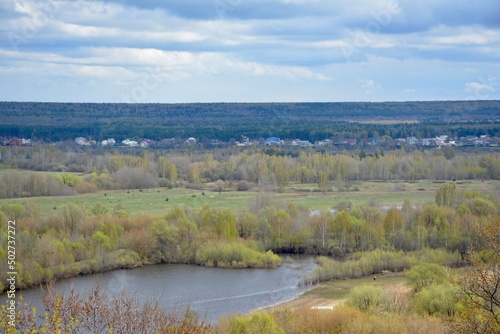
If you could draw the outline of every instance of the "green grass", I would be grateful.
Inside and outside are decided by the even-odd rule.
[[[237,211],[246,208],[259,192],[255,190],[244,192],[229,191],[220,193],[207,190],[197,190],[181,188],[168,189],[164,188],[153,188],[155,189],[103,191],[96,193],[59,197],[43,197],[0,200],[0,208],[3,204],[14,203],[23,204],[27,201],[32,201],[37,204],[42,214],[50,212],[67,202],[72,202],[83,205],[90,210],[96,202],[100,202],[106,205],[112,212],[116,207],[121,208],[134,216],[144,214],[158,215],[168,212],[172,207],[183,206],[194,208],[200,208],[205,205],[209,205],[214,208],[225,208]],[[321,210],[326,211],[342,202],[349,201],[356,205],[370,203],[382,206],[402,205],[404,199],[409,199],[413,205],[422,205],[434,201],[435,192],[443,183],[424,180],[415,182],[362,182],[354,184],[353,187],[357,187],[360,191],[341,192],[335,191],[319,192],[315,184],[290,185],[283,193],[270,191],[272,199],[312,210]],[[477,191],[483,193],[499,191],[500,187],[500,181],[466,181],[457,183],[457,190],[465,189]]]
[[[184,206],[195,208],[200,208],[207,204],[214,208],[221,208],[238,209],[246,206],[249,201],[255,197],[255,193],[248,193],[226,192],[220,194],[212,192],[205,192],[206,195],[202,195],[203,191],[184,189],[177,189],[155,188],[141,191],[137,190],[103,191],[103,192],[73,196],[49,197],[42,197],[19,199],[8,199],[0,200],[0,206],[9,203],[18,203],[22,204],[28,201],[32,201],[36,203],[42,213],[47,213],[56,209],[63,204],[69,202],[73,202],[82,205],[90,210],[95,203],[100,202],[104,204],[112,211],[116,208],[121,208],[133,216],[144,214],[158,215],[166,212],[173,207]]]

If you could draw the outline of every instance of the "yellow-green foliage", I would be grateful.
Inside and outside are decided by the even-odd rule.
[[[248,315],[240,316],[235,316],[227,322],[226,327],[223,331],[229,334],[245,334],[249,333],[256,334],[285,334],[285,331],[277,326],[273,318],[269,313],[262,311],[257,311],[259,312],[254,312]]]
[[[460,294],[458,288],[448,283],[443,284],[438,284],[430,285],[420,290],[414,297],[416,310],[422,313],[430,315],[436,315],[452,317],[463,309],[463,307],[460,302]]]
[[[201,265],[221,267],[230,267],[241,268],[252,267],[250,268],[259,267],[274,268],[281,264],[281,258],[277,255],[269,251],[265,253],[251,248],[241,242],[235,241],[237,242],[225,243],[207,243],[201,246],[196,253],[196,257],[195,262]]]
[[[413,267],[405,273],[405,277],[408,282],[413,288],[416,293],[423,289],[432,285],[440,284],[446,279],[446,275],[445,268],[436,263],[422,263]]]
[[[272,252],[259,247],[263,244],[256,240],[239,239],[239,232],[237,228],[238,219],[232,211],[206,207],[201,210],[190,210],[176,206],[161,218],[148,216],[141,216],[133,218],[110,216],[99,206],[93,206],[94,215],[89,215],[84,206],[69,202],[64,204],[50,216],[42,217],[38,221],[26,215],[27,210],[22,205],[16,204],[4,206],[7,215],[0,211],[0,225],[4,227],[0,232],[0,241],[6,244],[7,220],[13,217],[18,221],[16,235],[18,242],[16,252],[18,269],[18,286],[22,288],[38,284],[49,280],[69,277],[118,268],[127,268],[139,266],[145,263],[187,263],[230,268],[262,267],[273,268],[281,265],[281,258]],[[6,287],[6,272],[0,272],[0,283]],[[0,263],[6,264],[6,257],[2,256]]]
[[[53,177],[57,180],[62,184],[66,185],[70,187],[74,187],[79,183],[83,181],[82,178],[74,174],[70,173],[64,173],[62,174],[57,174]]]
[[[365,312],[375,312],[381,309],[384,304],[386,304],[387,297],[383,289],[384,288],[367,285],[364,285],[353,288],[347,296],[346,304],[357,308]]]
[[[410,315],[401,315],[393,313],[383,313],[371,314],[365,313],[354,307],[341,305],[336,307],[332,310],[314,310],[307,307],[301,307],[296,309],[280,308],[270,311],[259,311],[245,316],[233,315],[220,319],[212,333],[276,333],[299,334],[369,334],[373,333],[396,334],[404,333],[409,334],[425,333],[430,334],[440,334],[447,333],[446,327],[439,318],[426,316]]]
[[[430,262],[453,266],[461,262],[460,254],[457,252],[452,253],[445,250],[437,249],[427,249],[411,252],[393,251],[389,251],[377,249],[373,251],[361,253],[355,256],[356,259],[345,261],[340,261],[322,256],[317,259],[319,266],[313,273],[311,281],[316,282],[347,277],[352,278],[356,278],[380,272],[383,270],[397,271],[401,271],[419,263]]]
[[[113,267],[128,268],[132,268],[142,264],[139,255],[135,252],[131,250],[121,249],[107,254],[105,258],[105,264]]]

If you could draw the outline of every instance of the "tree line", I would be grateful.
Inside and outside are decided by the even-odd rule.
[[[143,151],[139,155],[123,154],[119,152],[96,154],[62,151],[52,146],[37,146],[26,148],[0,148],[0,168],[7,169],[0,174],[0,180],[4,186],[0,188],[0,198],[64,195],[70,195],[115,189],[136,189],[158,187],[184,187],[201,189],[208,184],[211,189],[217,191],[233,190],[244,191],[251,189],[270,189],[282,191],[290,184],[316,184],[319,191],[357,191],[356,181],[413,181],[424,179],[450,181],[457,180],[500,179],[500,153],[469,155],[456,155],[444,150],[407,152],[402,149],[385,153],[379,150],[372,155],[343,153],[339,154],[320,153],[311,151],[288,155],[274,149],[260,150],[225,150],[195,153]],[[53,174],[30,173],[25,170],[60,172]]]

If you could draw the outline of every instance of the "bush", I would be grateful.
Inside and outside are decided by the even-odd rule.
[[[138,167],[133,168],[127,167],[121,167],[117,172],[113,174],[113,180],[118,183],[121,188],[126,189],[130,189],[151,188],[157,186],[157,179],[151,174],[147,172],[142,168]]]
[[[280,327],[284,329],[287,334],[301,334],[305,333],[312,334],[351,333],[375,333],[371,328],[370,319],[368,315],[356,308],[343,305],[335,307],[333,311],[316,310],[305,308],[299,308],[294,310],[286,309],[278,309],[272,313],[276,323]]]
[[[439,285],[431,285],[424,288],[419,292],[415,294],[415,303],[417,311],[430,315],[439,315],[452,317],[463,307],[458,303],[459,295],[455,288],[449,284],[441,284]]]
[[[87,182],[88,181],[83,181],[77,184],[73,187],[75,191],[79,194],[90,193],[94,193],[98,191],[99,190],[97,186],[93,183]]]
[[[121,268],[121,269],[128,268],[134,268],[142,265],[139,255],[135,251],[124,249],[119,249],[121,250],[114,251],[106,255],[105,260],[105,266],[112,269]]]
[[[339,210],[347,210],[351,209],[354,205],[352,201],[345,200],[338,203],[335,207],[336,208]]]
[[[446,278],[445,268],[435,263],[423,263],[425,264],[420,264],[413,267],[405,273],[405,277],[408,282],[413,288],[415,292],[418,292],[424,288],[428,287],[434,284],[441,284]]]
[[[272,316],[268,313],[264,311],[257,311],[247,315],[239,316],[235,316],[225,321],[225,328],[220,328],[221,331],[232,334],[258,333],[275,334],[285,334],[285,331],[277,326]]]
[[[357,308],[365,312],[375,312],[385,304],[387,298],[384,291],[381,287],[377,287],[366,285],[358,286],[353,288],[347,297],[346,304]]]
[[[170,180],[165,178],[161,178],[160,180],[159,178],[158,186],[161,187],[171,189],[173,188],[175,184]]]
[[[201,265],[229,268],[274,268],[281,265],[281,258],[277,255],[270,251],[264,253],[249,247],[239,242],[233,242],[231,243],[221,243],[205,244],[200,247],[196,253],[195,259],[195,263]]]
[[[248,191],[250,188],[250,186],[248,182],[244,181],[239,181],[236,185],[236,190],[239,191]]]

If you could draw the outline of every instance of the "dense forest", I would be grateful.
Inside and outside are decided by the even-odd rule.
[[[89,137],[99,141],[112,137],[119,139],[139,137],[152,139],[193,137],[226,141],[239,140],[242,135],[257,139],[272,136],[292,139],[297,138],[313,141],[334,137],[353,138],[370,138],[376,135],[403,138],[410,136],[429,137],[445,134],[451,137],[477,136],[482,135],[498,136],[500,129],[498,114],[500,101],[438,101],[432,102],[338,103],[216,103],[182,104],[107,104],[85,103],[36,103],[0,102],[0,137],[19,137],[51,142],[73,139],[80,136]]]

